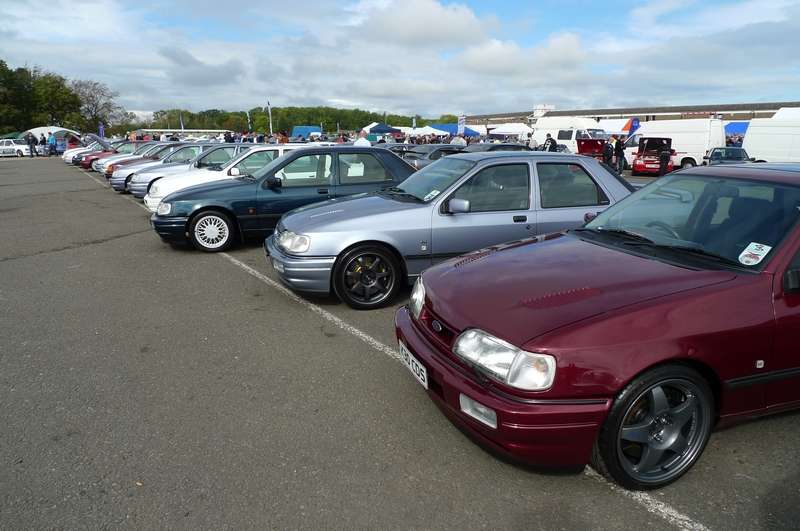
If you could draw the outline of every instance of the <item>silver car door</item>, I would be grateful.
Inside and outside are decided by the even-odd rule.
[[[605,209],[610,203],[608,194],[583,164],[573,161],[553,161],[536,162],[537,193],[536,202],[538,210],[537,219],[539,233],[545,234],[582,226],[585,222],[585,214],[595,214]]]
[[[512,161],[483,167],[459,185],[432,213],[431,248],[434,262],[491,245],[525,238],[536,234],[535,212],[532,207],[532,184],[530,164],[526,161]],[[452,199],[469,200],[469,211],[462,213],[449,213],[449,204]]]

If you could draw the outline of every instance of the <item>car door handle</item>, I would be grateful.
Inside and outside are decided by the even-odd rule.
[[[527,216],[521,215],[516,215],[518,216],[513,216],[513,220],[515,223],[519,223],[526,222],[527,220]]]
[[[326,188],[321,188],[317,189],[317,191],[318,194],[325,195],[329,193],[329,190]]]

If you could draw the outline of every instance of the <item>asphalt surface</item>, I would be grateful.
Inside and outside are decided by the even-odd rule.
[[[358,313],[331,299],[293,299],[267,282],[274,278],[257,243],[238,247],[225,256],[174,249],[162,243],[149,227],[147,214],[128,196],[120,196],[84,173],[56,159],[0,160],[0,529],[71,529],[75,528],[176,529],[418,528],[431,529],[796,529],[800,520],[800,472],[797,413],[773,417],[716,432],[698,465],[680,481],[659,491],[638,495],[622,492],[588,470],[548,474],[507,464],[477,447],[441,415],[406,369],[383,349],[375,348],[346,328],[348,323],[386,346],[393,347],[392,308]]]

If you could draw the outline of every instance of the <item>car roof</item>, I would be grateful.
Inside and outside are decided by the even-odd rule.
[[[463,159],[476,162],[491,159],[514,158],[518,158],[522,157],[535,159],[542,158],[567,158],[574,159],[578,157],[582,159],[593,159],[590,157],[584,157],[580,155],[569,153],[565,153],[541,151],[527,151],[523,150],[515,151],[504,151],[486,151],[468,152],[464,151],[448,156],[448,158],[454,158]]]
[[[722,165],[700,166],[689,169],[681,170],[680,173],[704,176],[745,179],[800,186],[800,163],[749,163],[747,164],[728,164]]]

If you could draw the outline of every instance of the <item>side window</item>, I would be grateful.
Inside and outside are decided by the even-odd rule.
[[[453,194],[452,198],[463,199],[470,201],[470,212],[483,212],[517,210],[528,210],[530,202],[530,185],[529,168],[527,164],[509,164],[488,167],[480,171],[467,181]]]
[[[572,136],[573,130],[559,130],[557,135],[557,139],[560,140],[571,140]]]
[[[433,160],[437,160],[441,158],[443,153],[441,150],[436,150],[430,154],[429,159]]]
[[[189,147],[181,148],[173,153],[169,158],[169,162],[187,162],[192,159],[196,157],[200,152],[200,146],[191,146]]]
[[[239,149],[237,154],[242,154],[248,151],[249,151],[250,147],[248,146],[241,146]]]
[[[538,163],[537,170],[540,193],[540,200],[542,208],[562,208],[588,206],[605,205],[609,204],[609,200],[605,194],[583,168],[580,164],[570,163]]]
[[[343,153],[338,156],[339,163],[338,167],[339,173],[339,180],[341,184],[349,184],[379,182],[391,180],[391,177],[378,159],[373,154],[359,153]]]
[[[628,138],[624,144],[625,148],[631,148],[631,147],[635,148],[639,146],[639,141],[641,137],[642,136],[637,134],[632,136]]]
[[[251,175],[256,171],[262,168],[276,157],[276,151],[266,150],[264,151],[258,151],[251,154],[236,164],[234,167],[240,170],[241,174],[249,174]]]
[[[324,186],[330,184],[332,160],[331,155],[325,154],[314,154],[299,157],[290,162],[276,172],[276,177],[282,179],[282,187],[288,187],[311,186]]]
[[[198,167],[222,166],[232,158],[234,154],[234,148],[229,148],[216,149],[210,152],[198,162]]]
[[[578,130],[576,134],[576,139],[589,139],[590,135],[584,130]]]

